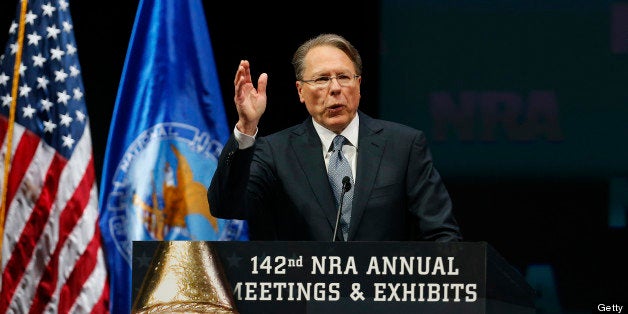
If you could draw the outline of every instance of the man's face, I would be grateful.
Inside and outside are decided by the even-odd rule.
[[[340,133],[351,121],[355,116],[359,106],[361,77],[353,78],[356,73],[354,66],[350,59],[343,51],[331,46],[319,46],[310,50],[305,57],[304,66],[303,80],[312,80],[321,77],[334,77],[338,76],[351,77],[350,81],[342,86],[337,79],[331,79],[326,86],[317,86],[313,84],[297,81],[296,84],[300,101],[305,104],[308,111],[315,121],[335,133]]]

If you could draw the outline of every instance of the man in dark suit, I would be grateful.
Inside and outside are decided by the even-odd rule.
[[[266,89],[268,78],[265,73],[259,76],[256,89],[253,84],[248,60],[241,61],[235,77],[235,102],[239,119],[234,129],[234,133],[224,147],[208,192],[211,214],[220,218],[250,220],[251,239],[277,240],[358,241],[391,240],[460,241],[461,233],[452,212],[452,204],[448,193],[433,163],[423,132],[397,123],[374,119],[359,111],[362,62],[358,51],[343,37],[333,34],[323,34],[309,40],[300,46],[294,54],[293,63],[297,79],[296,86],[300,100],[306,107],[311,117],[301,124],[265,137],[256,138],[258,124],[266,106]]]

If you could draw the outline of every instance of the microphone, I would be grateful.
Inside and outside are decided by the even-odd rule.
[[[351,185],[350,179],[348,176],[344,176],[342,180],[342,189],[340,197],[339,206],[337,212],[337,216],[333,235],[332,242],[335,242],[339,223],[341,211],[342,211],[343,199],[346,192],[350,190],[352,186]]]

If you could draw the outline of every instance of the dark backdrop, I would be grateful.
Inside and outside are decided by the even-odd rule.
[[[455,211],[467,241],[487,241],[526,276],[539,292],[539,306],[546,312],[580,313],[592,310],[596,304],[616,302],[627,306],[627,277],[625,206],[623,225],[609,227],[610,179],[586,175],[550,176],[501,175],[499,168],[489,167],[502,161],[491,153],[483,157],[487,168],[470,176],[461,176],[451,171],[451,164],[466,162],[465,155],[452,150],[442,157],[444,179],[454,202]],[[312,1],[271,4],[260,1],[203,1],[230,128],[234,125],[237,116],[233,104],[233,77],[240,59],[251,60],[254,77],[265,71],[269,74],[268,106],[260,126],[260,134],[264,135],[302,121],[308,114],[299,102],[294,84],[294,74],[290,62],[293,52],[301,42],[321,32],[334,32],[345,36],[354,43],[362,55],[364,63],[361,109],[377,118],[391,103],[416,115],[415,103],[410,103],[393,89],[394,95],[382,95],[381,76],[396,78],[386,83],[406,87],[403,95],[412,94],[412,77],[431,82],[412,64],[407,64],[412,73],[395,76],[381,67],[396,61],[384,58],[390,55],[390,47],[405,53],[417,30],[395,30],[395,36],[382,33],[382,22],[413,16],[382,16],[382,4],[378,1]],[[114,2],[70,1],[91,123],[97,175],[100,176],[111,116],[138,0]],[[0,44],[5,45],[10,22],[15,16],[16,0],[0,1]],[[460,70],[460,63],[438,64],[442,81]],[[441,14],[449,8],[440,8],[437,1],[420,1],[425,5],[422,14],[414,18],[434,17],[429,11],[430,2]],[[459,16],[445,16],[440,25],[456,25],[462,30],[472,25],[461,25]],[[426,28],[420,31],[434,39],[439,39],[439,29]],[[412,1],[389,1],[402,12]],[[504,12],[517,16],[517,6]],[[419,126],[432,136],[429,125]],[[434,61],[442,54],[432,50]],[[613,144],[620,147],[627,145],[625,141]],[[405,117],[400,117],[398,122],[407,122]],[[504,58],[502,62],[507,65],[511,60]],[[435,165],[439,167],[438,150]],[[501,12],[488,12],[489,17]],[[501,39],[494,38],[498,47]],[[426,65],[435,64],[421,60]],[[607,24],[595,27],[611,27]]]

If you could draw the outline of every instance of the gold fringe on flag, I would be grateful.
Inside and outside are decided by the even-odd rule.
[[[23,48],[23,42],[25,30],[25,17],[27,8],[28,0],[22,0],[19,21],[19,27],[17,39],[17,48],[14,66],[11,95],[12,98],[10,106],[9,115],[8,128],[6,136],[7,141],[6,150],[6,154],[4,158],[4,168],[1,200],[0,201],[0,266],[2,263],[2,248],[4,236],[4,228],[5,222],[7,189],[11,162],[13,135],[13,129],[15,121],[15,110],[17,102],[17,96],[20,70]]]

